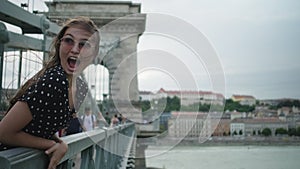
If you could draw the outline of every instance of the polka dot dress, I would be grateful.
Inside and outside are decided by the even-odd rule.
[[[49,139],[58,131],[63,128],[66,127],[72,117],[72,112],[76,110],[70,108],[69,104],[68,91],[69,82],[68,81],[65,73],[61,65],[59,65],[54,67],[47,70],[44,75],[39,78],[37,82],[30,87],[27,91],[19,100],[27,103],[32,114],[32,121],[26,126],[23,129],[24,132],[40,137],[44,138]],[[86,83],[82,79],[78,78],[76,80],[77,87],[76,92],[76,98],[75,109],[78,109],[84,100],[88,90]],[[7,146],[0,143],[0,151],[7,149],[12,147]]]

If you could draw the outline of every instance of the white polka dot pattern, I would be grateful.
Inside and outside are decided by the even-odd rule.
[[[58,65],[46,71],[44,75],[39,78],[36,83],[30,87],[27,91],[19,100],[27,102],[33,117],[32,121],[23,129],[23,131],[31,134],[37,136],[49,139],[59,130],[66,127],[71,118],[72,114],[75,110],[70,108],[69,104],[68,93],[68,81],[65,73],[62,67]],[[76,80],[77,87],[76,92],[76,98],[75,109],[79,110],[79,107],[82,103],[87,93],[88,89],[87,85],[82,79],[78,78]],[[5,146],[0,143],[0,150],[3,150],[9,148],[9,146]]]

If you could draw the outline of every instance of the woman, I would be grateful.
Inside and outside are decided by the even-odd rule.
[[[66,23],[53,41],[49,56],[49,62],[35,75],[24,84],[10,102],[10,106],[5,116],[0,123],[0,150],[5,150],[14,147],[20,146],[46,150],[45,153],[51,156],[50,162],[48,168],[54,169],[67,151],[68,146],[54,135],[56,132],[66,127],[72,117],[72,113],[76,111],[85,98],[88,88],[85,82],[79,77],[82,72],[95,58],[99,50],[99,43],[100,39],[98,30],[94,23],[89,19],[85,17],[77,17],[66,22]]]

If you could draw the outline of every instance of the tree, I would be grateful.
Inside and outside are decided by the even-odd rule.
[[[173,96],[172,102],[171,106],[172,105],[171,109],[172,107],[172,110],[177,111],[181,110],[180,109],[180,107],[181,103],[179,98],[175,96],[174,98]]]
[[[238,102],[236,102],[231,99],[227,99],[226,102],[225,106],[225,110],[233,111],[235,110],[241,112],[251,112],[255,110],[255,106],[243,105],[242,105]]]
[[[296,136],[300,136],[300,127],[297,127],[296,132]]]
[[[151,106],[150,101],[144,100],[146,101],[141,101],[140,104],[142,111],[143,112],[144,112],[151,108]]]
[[[171,97],[167,97],[166,101],[167,99],[166,107],[164,111],[164,112],[179,111],[180,109],[180,100],[179,98],[175,96],[176,97],[169,98]]]
[[[287,100],[280,102],[277,106],[277,108],[286,107],[291,107],[295,106],[296,107],[300,107],[300,101],[298,100]]]
[[[199,111],[202,112],[209,112],[210,108],[211,105],[207,104],[200,104],[199,107]]]
[[[297,129],[295,128],[289,128],[288,131],[288,135],[291,136],[296,136],[297,134]]]
[[[277,128],[275,132],[275,135],[284,135],[288,134],[288,131],[286,129],[282,128]]]
[[[271,129],[269,128],[264,128],[262,132],[262,135],[266,136],[270,136],[272,133]]]

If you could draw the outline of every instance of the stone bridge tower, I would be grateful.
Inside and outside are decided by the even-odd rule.
[[[127,102],[138,101],[139,98],[137,74],[137,45],[139,37],[145,30],[145,25],[146,15],[140,13],[142,5],[129,2],[128,1],[124,2],[120,1],[116,2],[112,1],[111,2],[98,0],[54,0],[51,2],[46,2],[49,9],[47,16],[50,20],[59,24],[71,17],[78,16],[88,16],[97,24],[100,29],[101,42],[100,43],[100,53],[96,62],[96,64],[102,64],[109,70],[109,97],[115,100],[119,100],[120,105],[118,105],[118,112],[122,111],[127,112],[131,110],[126,110],[128,107]],[[114,110],[109,110],[114,112]]]

